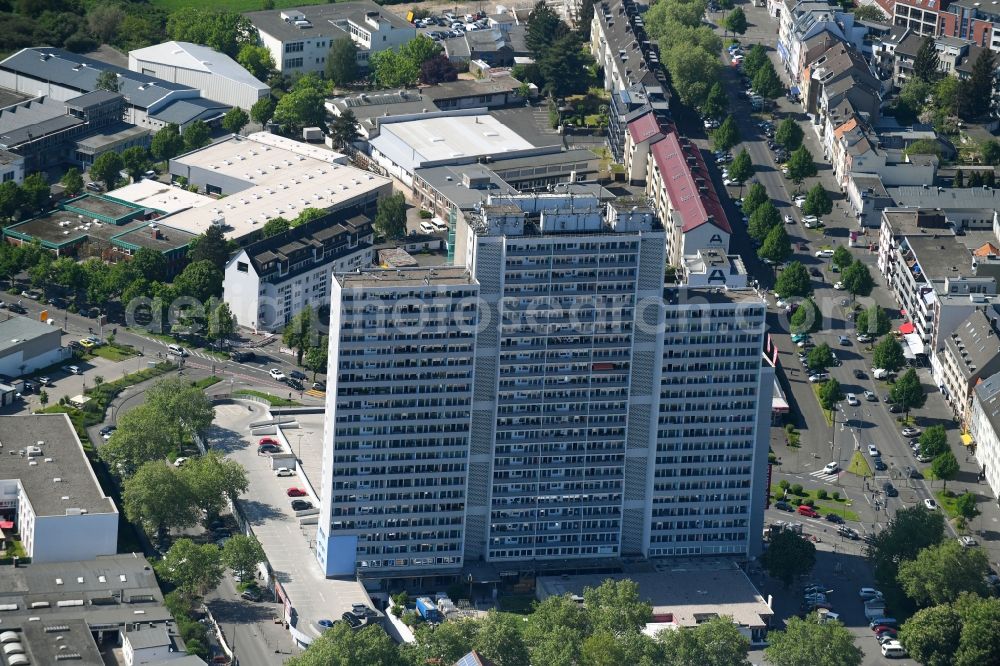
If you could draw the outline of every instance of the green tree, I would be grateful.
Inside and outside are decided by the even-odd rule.
[[[605,630],[613,633],[618,631],[639,630],[652,620],[652,609],[649,603],[641,599],[637,584],[630,580],[613,580],[609,579],[597,587],[589,587],[584,590],[585,607],[591,628],[596,631]]]
[[[973,519],[981,513],[976,504],[976,496],[970,492],[966,492],[956,498],[955,503],[955,510],[959,515],[968,521]]]
[[[681,43],[661,52],[662,61],[670,73],[672,84],[680,99],[685,105],[697,108],[704,103],[712,86],[720,79],[722,68],[717,51],[712,52],[700,47],[693,47],[689,44]]]
[[[859,295],[864,296],[869,295],[874,287],[874,281],[867,266],[859,260],[855,260],[848,268],[843,271],[842,279],[845,289],[855,297]]]
[[[769,64],[769,60],[766,49],[763,45],[758,43],[753,46],[747,51],[743,61],[743,71],[752,81],[757,72]]]
[[[831,378],[825,382],[820,386],[818,395],[821,406],[828,411],[833,411],[837,403],[844,398],[843,391],[837,379]]]
[[[357,46],[351,38],[346,36],[332,41],[325,68],[326,76],[337,86],[342,87],[354,82],[358,79],[357,55]]]
[[[730,114],[711,135],[712,143],[716,150],[727,151],[740,142],[740,137],[738,128],[734,117]]]
[[[114,189],[120,178],[120,172],[123,168],[123,163],[120,155],[114,151],[109,151],[98,156],[91,167],[90,172],[91,176],[104,184],[106,189],[110,190]]]
[[[275,70],[275,64],[269,49],[263,46],[259,46],[254,44],[244,44],[240,48],[236,58],[237,62],[243,67],[255,78],[261,81],[265,81],[272,75]]]
[[[809,273],[802,263],[798,261],[792,261],[785,268],[778,277],[775,284],[775,291],[785,297],[802,297],[809,296],[813,290]]]
[[[755,182],[749,188],[746,195],[743,199],[742,210],[744,214],[749,217],[757,210],[757,207],[766,202],[770,201],[770,197],[765,187],[760,182]]]
[[[179,377],[172,377],[159,381],[146,391],[146,405],[166,418],[174,440],[178,444],[191,440],[194,435],[203,433],[211,424],[214,418],[214,408],[202,390],[193,386]]]
[[[802,619],[797,617],[793,617],[786,620],[784,631],[772,631],[768,633],[769,646],[765,649],[765,655],[769,662],[775,666],[860,666],[864,656],[862,650],[855,645],[854,636],[839,622],[829,622],[819,623],[813,618]],[[786,530],[779,535],[792,534]]]
[[[21,206],[22,200],[22,194],[21,190],[13,180],[0,183],[0,218],[7,220],[13,218]]]
[[[262,229],[262,234],[265,239],[285,232],[290,229],[290,225],[289,221],[282,217],[276,217],[267,221]]]
[[[990,139],[982,144],[980,150],[981,156],[984,163],[993,166],[1000,164],[1000,142],[994,139]]]
[[[845,269],[854,261],[853,256],[849,250],[844,246],[837,246],[831,259],[831,263],[843,271]]]
[[[418,625],[414,631],[416,639],[415,643],[403,647],[404,654],[410,664],[421,664],[432,663],[453,664],[472,650],[472,646],[479,629],[479,621],[467,618],[446,621],[434,627],[424,624]]]
[[[324,105],[324,96],[321,91],[311,88],[305,87],[298,90],[294,90],[281,97],[276,106],[273,115],[273,121],[290,133],[299,131],[305,127],[324,126],[326,113]],[[395,51],[387,50],[372,55],[372,61],[376,61],[377,57]],[[384,84],[388,87],[394,87],[405,84],[400,83]]]
[[[529,654],[521,636],[520,630],[521,620],[515,616],[490,610],[482,621],[473,646],[485,657],[499,666],[524,666],[529,663]]]
[[[275,113],[277,102],[273,97],[269,96],[260,99],[254,103],[250,110],[250,116],[253,121],[263,126],[271,121]]]
[[[729,176],[732,180],[742,183],[749,179],[754,174],[754,168],[746,148],[743,148],[735,157],[730,165],[728,170]]]
[[[362,137],[359,131],[359,125],[356,117],[351,109],[347,109],[330,123],[330,135],[334,145],[342,149],[349,147],[356,141],[360,140]]]
[[[304,354],[312,345],[316,333],[314,316],[311,306],[307,306],[303,310],[296,314],[283,331],[282,338],[285,344],[296,351],[297,364],[301,365]]]
[[[169,529],[191,527],[197,524],[199,515],[193,493],[180,477],[179,470],[161,459],[143,464],[134,475],[125,480],[122,501],[126,516],[130,521],[142,525],[148,534],[157,536],[161,541]]]
[[[205,260],[190,263],[175,279],[173,284],[178,295],[190,297],[206,303],[211,298],[221,296],[222,290],[223,273],[212,262]]]
[[[906,416],[911,409],[922,407],[926,401],[926,394],[914,369],[910,368],[897,380],[890,391],[891,398],[904,410]],[[877,347],[874,354],[879,354]]]
[[[228,132],[238,135],[249,122],[250,118],[246,111],[238,107],[234,107],[224,115],[222,122],[222,127]]]
[[[727,32],[735,34],[744,34],[748,27],[748,22],[745,14],[741,8],[737,7],[730,12],[724,19],[723,26]]]
[[[316,346],[310,347],[304,356],[304,366],[313,373],[313,381],[315,382],[317,373],[326,372],[328,363],[328,339],[324,336]]]
[[[326,216],[329,212],[317,208],[307,207],[302,210],[296,218],[290,222],[291,229],[297,227],[312,221]]]
[[[887,23],[887,18],[878,5],[864,5],[855,8],[853,12],[856,20],[860,20],[881,23]]]
[[[214,544],[199,545],[187,538],[180,538],[172,545],[157,568],[157,574],[178,587],[184,597],[192,601],[203,596],[217,587],[223,578],[224,570],[220,549]]]
[[[761,259],[773,262],[779,264],[787,260],[792,254],[792,250],[790,240],[784,226],[780,224],[775,226],[769,231],[757,253]]]
[[[21,196],[20,198],[22,206],[32,213],[41,212],[48,209],[51,196],[51,189],[45,175],[39,172],[35,172],[25,177],[20,187],[21,191]]]
[[[966,120],[971,120],[983,117],[989,113],[993,106],[994,88],[996,80],[996,55],[991,49],[982,49],[973,66],[969,78],[963,81],[959,99],[959,116]]]
[[[797,576],[805,574],[812,570],[816,561],[815,545],[790,530],[785,530],[774,536],[771,541],[769,546],[760,557],[761,563],[765,568],[770,576],[779,580],[788,588]]]
[[[751,238],[761,243],[763,243],[773,230],[779,227],[783,227],[780,213],[771,201],[767,200],[756,208],[749,218],[747,230]]]
[[[775,142],[789,151],[793,151],[801,146],[804,137],[804,133],[801,127],[792,116],[787,117],[779,124],[775,133]]]
[[[856,327],[859,332],[868,334],[874,337],[880,337],[886,335],[891,329],[891,323],[888,317],[880,306],[874,304],[866,310],[862,311],[857,316]]]
[[[919,437],[920,451],[920,455],[934,458],[949,450],[946,432],[943,426],[939,424],[928,427]]]
[[[704,102],[701,107],[701,111],[706,117],[713,118],[719,118],[728,113],[729,103],[728,97],[720,82],[715,82],[709,90]]]
[[[172,436],[173,428],[167,416],[144,404],[121,414],[117,421],[117,429],[110,438],[98,451],[100,458],[106,462],[111,470],[120,476],[126,477],[136,472],[145,463],[153,461],[162,461],[180,445]]]
[[[312,642],[306,651],[286,661],[287,666],[357,666],[363,664],[367,666],[405,666],[394,641],[377,625],[369,625],[355,632],[346,622],[338,622]]]
[[[233,58],[237,57],[243,45],[255,43],[256,32],[248,18],[237,12],[233,11],[199,7],[185,7],[171,12],[166,24],[166,32],[171,40],[191,42],[208,46]]]
[[[567,33],[557,38],[552,47],[546,50],[537,62],[545,80],[544,90],[557,98],[570,94],[586,91],[590,80],[587,67],[593,63],[592,59],[583,52],[577,33]]]
[[[818,329],[822,319],[822,317],[818,307],[813,300],[807,298],[800,303],[798,308],[793,312],[790,318],[790,328],[793,333],[808,333]]]
[[[95,85],[95,89],[118,93],[120,90],[119,75],[115,72],[111,70],[102,70],[98,75]]]
[[[761,67],[753,77],[752,82],[753,91],[757,94],[767,99],[774,99],[782,95],[785,89],[783,84],[769,61],[763,66]]]
[[[385,50],[371,54],[369,61],[369,66],[374,82],[381,87],[402,87],[415,85],[419,77],[420,69],[418,64],[411,61],[399,52],[392,50]]]
[[[208,327],[206,337],[210,340],[219,342],[231,339],[235,335],[237,323],[228,303],[220,300],[212,309],[208,318]]]
[[[667,630],[659,633],[657,637],[667,658],[663,663],[667,666],[750,666],[747,656],[750,646],[749,639],[741,633],[730,617],[722,616],[713,618],[692,628],[679,631]],[[620,663],[642,663],[636,661]]]
[[[423,62],[420,68],[420,82],[429,85],[458,80],[458,69],[445,54],[439,54]],[[527,99],[531,93],[529,83],[524,82],[515,90],[522,99]]]
[[[949,450],[934,458],[931,464],[931,470],[936,478],[943,481],[945,489],[948,480],[953,480],[960,470],[959,464],[953,453]]]
[[[192,263],[203,261],[208,261],[218,269],[223,270],[228,262],[230,254],[228,244],[220,227],[213,225],[202,234],[193,239],[189,245],[188,258]]]
[[[986,597],[985,577],[989,572],[989,562],[985,551],[980,548],[965,548],[957,540],[949,539],[921,550],[914,559],[905,560],[900,563],[897,577],[903,591],[920,607],[954,602],[962,592],[970,592]]]
[[[813,215],[820,216],[830,214],[833,209],[833,205],[829,195],[820,183],[816,183],[808,192],[802,208],[805,215]],[[810,175],[815,175],[815,165],[813,165],[813,173]]]
[[[933,90],[933,85],[912,77],[904,85],[900,91],[895,107],[895,116],[901,121],[914,122],[923,111]]]
[[[154,136],[151,143],[150,151],[155,158],[161,160],[167,160],[177,156],[184,150],[184,141],[176,124],[171,123],[158,130]]]
[[[83,179],[78,169],[74,167],[70,167],[62,177],[60,182],[63,187],[66,194],[73,197],[83,191],[84,184]]]
[[[569,32],[569,28],[545,2],[540,0],[534,7],[528,18],[525,36],[525,43],[537,61],[545,52],[555,43],[558,38]]]
[[[833,353],[830,347],[827,343],[821,343],[810,351],[807,358],[809,368],[819,370],[825,370],[833,364]]]
[[[180,468],[181,476],[193,494],[195,503],[204,514],[208,523],[217,518],[225,507],[227,500],[234,501],[249,487],[245,469],[236,461],[223,459],[217,452],[212,451],[205,455],[193,458]]]
[[[145,147],[139,146],[133,146],[123,151],[121,155],[123,167],[133,182],[138,182],[149,168],[150,164],[149,154]]]
[[[898,510],[890,520],[886,528],[875,533],[867,551],[867,556],[873,567],[875,579],[880,589],[884,593],[889,606],[898,614],[913,606],[902,590],[897,579],[900,563],[905,560],[915,559],[921,550],[939,543],[944,539],[944,519],[940,512],[929,512],[921,505]]]
[[[913,64],[913,77],[918,80],[928,83],[934,83],[941,75],[939,68],[940,61],[933,37],[927,35],[922,42],[915,57]]]
[[[182,136],[184,143],[184,147],[186,151],[192,151],[205,146],[211,142],[211,131],[207,124],[200,120],[195,120],[184,129]]]
[[[873,367],[878,368],[883,368],[892,372],[899,370],[904,365],[904,357],[902,349],[899,342],[892,336],[885,336],[875,347],[873,353]]]
[[[806,178],[815,176],[818,171],[810,151],[803,145],[792,152],[786,164],[788,168],[788,177],[797,185],[801,184]]]
[[[996,628],[1000,622],[1000,600],[994,598],[982,599],[972,595],[965,595],[956,604],[962,619],[962,629],[959,649],[955,656],[955,666],[979,666],[983,664],[1000,663],[1000,638],[997,634]]]
[[[428,36],[419,33],[416,37],[402,45],[399,50],[402,55],[407,58],[418,67],[424,62],[442,53],[444,49]]]
[[[400,238],[406,235],[406,215],[405,200],[401,192],[379,199],[373,226],[377,234],[385,239],[392,240]]]
[[[952,605],[947,604],[919,610],[902,625],[899,632],[899,640],[912,658],[925,666],[953,666],[955,653],[958,649],[961,635],[961,617]]]
[[[960,99],[962,92],[962,83],[956,76],[944,76],[934,85],[933,92],[933,96],[934,104],[938,112],[949,116],[956,115],[959,107]]]

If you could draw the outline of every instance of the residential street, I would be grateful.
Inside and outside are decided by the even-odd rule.
[[[892,385],[871,378],[871,352],[856,341],[853,323],[844,319],[848,309],[840,303],[851,296],[831,288],[836,276],[829,271],[829,260],[814,258],[815,250],[848,245],[848,232],[858,227],[845,213],[843,198],[815,133],[800,106],[779,97],[775,114],[752,115],[748,101],[737,98],[739,76],[723,55],[732,111],[745,143],[733,149],[733,155],[746,146],[755,167],[754,179],[763,184],[780,213],[801,220],[801,210],[790,203],[796,187],[780,173],[757,122],[767,116],[778,122],[791,113],[800,123],[805,133],[805,145],[817,160],[818,176],[801,184],[803,193],[820,181],[836,203],[832,214],[824,217],[825,231],[805,230],[800,223],[786,226],[798,259],[808,268],[821,267],[824,279],[814,278],[815,299],[823,315],[822,330],[812,336],[816,343],[827,342],[843,363],[829,371],[847,393],[856,393],[861,405],[852,408],[842,401],[833,428],[827,424],[788,334],[788,317],[774,306],[773,293],[766,295],[773,309],[768,324],[780,353],[778,376],[791,410],[788,420],[801,432],[801,448],[788,448],[783,428],[772,428],[772,448],[778,459],[771,488],[783,479],[850,498],[850,508],[859,519],[846,523],[862,533],[881,530],[898,509],[912,506],[940,491],[943,484],[919,478],[906,479],[906,468],[926,469],[914,458],[895,418],[883,401]],[[857,587],[873,584],[869,567],[863,559],[863,542],[837,537],[836,524],[786,513],[770,508],[765,519],[766,524],[780,519],[801,522],[806,533],[818,538],[820,554],[814,577],[833,588],[845,588],[831,596],[836,610],[855,633],[864,638],[857,643],[866,653],[865,664],[886,664],[869,634],[857,595]],[[948,440],[962,468],[957,480],[948,482],[948,490],[976,493],[982,515],[972,522],[973,531],[993,562],[1000,560],[1000,509],[985,483],[977,482],[978,468],[962,448],[958,428],[926,367],[917,369],[928,395],[926,406],[912,413],[920,430],[939,423],[948,429]],[[759,261],[741,220],[742,212],[728,201],[727,212],[735,230],[730,250],[743,256],[749,272],[765,286],[773,285],[773,270]],[[767,17],[765,8],[742,5],[751,25],[741,40],[747,47],[759,42],[767,46],[777,73],[786,76],[775,49],[778,20]],[[894,329],[900,325],[899,308],[877,269],[874,252],[852,247],[851,253],[868,265],[877,285],[871,297],[858,300],[865,307],[875,301],[890,313]],[[844,471],[856,450],[866,452],[869,444],[876,446],[888,468],[871,480]],[[775,594],[777,612],[781,618],[797,611],[794,590],[788,591],[772,581],[761,581],[766,594]],[[710,152],[711,148],[697,118],[680,119],[681,133],[700,138],[695,142]],[[836,475],[823,475],[822,468],[831,461],[839,462],[842,471]],[[884,482],[892,482],[900,496],[888,498],[880,491]],[[741,188],[724,188],[716,173],[716,187],[738,198]],[[878,402],[868,402],[861,396],[866,388],[878,395]],[[723,13],[709,15],[714,22],[722,21]],[[849,345],[840,344],[839,335],[848,335]],[[864,373],[864,379],[855,379],[855,369]],[[763,659],[759,652],[750,659],[756,662]],[[805,242],[806,251],[797,248]]]

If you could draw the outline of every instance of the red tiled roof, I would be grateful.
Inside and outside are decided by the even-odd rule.
[[[656,118],[653,112],[650,111],[627,124],[627,130],[632,138],[633,142],[637,144],[649,139],[651,137],[660,132],[660,128]]]
[[[732,230],[710,178],[700,152],[696,147],[685,140],[683,144],[676,133],[671,132],[662,140],[653,145],[652,152],[664,181],[670,200],[676,213],[680,215],[683,232],[687,232],[709,222],[730,235]],[[699,192],[699,185],[704,187],[704,192]]]

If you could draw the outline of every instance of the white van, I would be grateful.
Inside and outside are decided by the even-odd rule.
[[[182,357],[185,357],[189,355],[185,349],[179,345],[175,344],[169,344],[168,347],[168,352],[171,354]]]
[[[891,641],[882,645],[881,650],[883,656],[889,658],[904,658],[908,656],[906,651],[898,641]]]
[[[432,234],[436,232],[435,228],[430,222],[426,221],[422,221],[419,226],[422,232],[426,234]]]

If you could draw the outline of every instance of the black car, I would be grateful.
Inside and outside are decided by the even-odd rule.
[[[311,388],[314,390],[326,392],[326,385],[324,381],[318,381],[313,383]]]
[[[304,386],[300,380],[293,378],[289,378],[285,381],[287,385],[295,390],[302,391],[304,390]]]
[[[843,527],[838,528],[838,532],[841,536],[854,540],[860,539],[858,533],[853,529],[845,526],[841,526]]]
[[[853,372],[853,376],[857,379],[862,380],[866,378],[866,376],[863,370],[856,368]]]
[[[27,313],[27,311],[24,307],[17,303],[13,303],[8,306],[9,310],[17,314],[22,314],[22,315]]]
[[[116,425],[106,425],[100,429],[99,433],[101,436],[108,435],[116,431]]]
[[[277,453],[281,452],[281,447],[271,444],[266,444],[258,447],[258,453],[271,454]]]
[[[241,598],[250,601],[255,602],[259,602],[261,599],[261,595],[256,589],[250,588],[241,593]]]
[[[888,466],[880,458],[873,460],[873,465],[876,471],[884,471],[888,469]]]
[[[307,375],[297,370],[292,371],[287,374],[291,378],[301,380],[307,380]]]
[[[363,620],[350,611],[347,611],[342,614],[342,619],[353,629],[358,629],[364,624]]]
[[[846,521],[839,515],[832,513],[828,513],[830,514],[825,514],[824,518],[828,521],[837,524],[842,524]]]
[[[238,351],[240,350],[230,352],[230,359],[237,362],[242,362],[253,361],[255,357],[255,353],[248,351]]]
[[[898,496],[898,491],[891,483],[887,482],[883,486],[883,491],[887,497],[894,497]]]
[[[779,501],[775,503],[774,507],[779,510],[790,512],[794,512],[795,508],[789,503],[784,501]]]
[[[311,502],[304,500],[299,499],[291,501],[291,508],[296,511],[306,510],[314,508]]]

